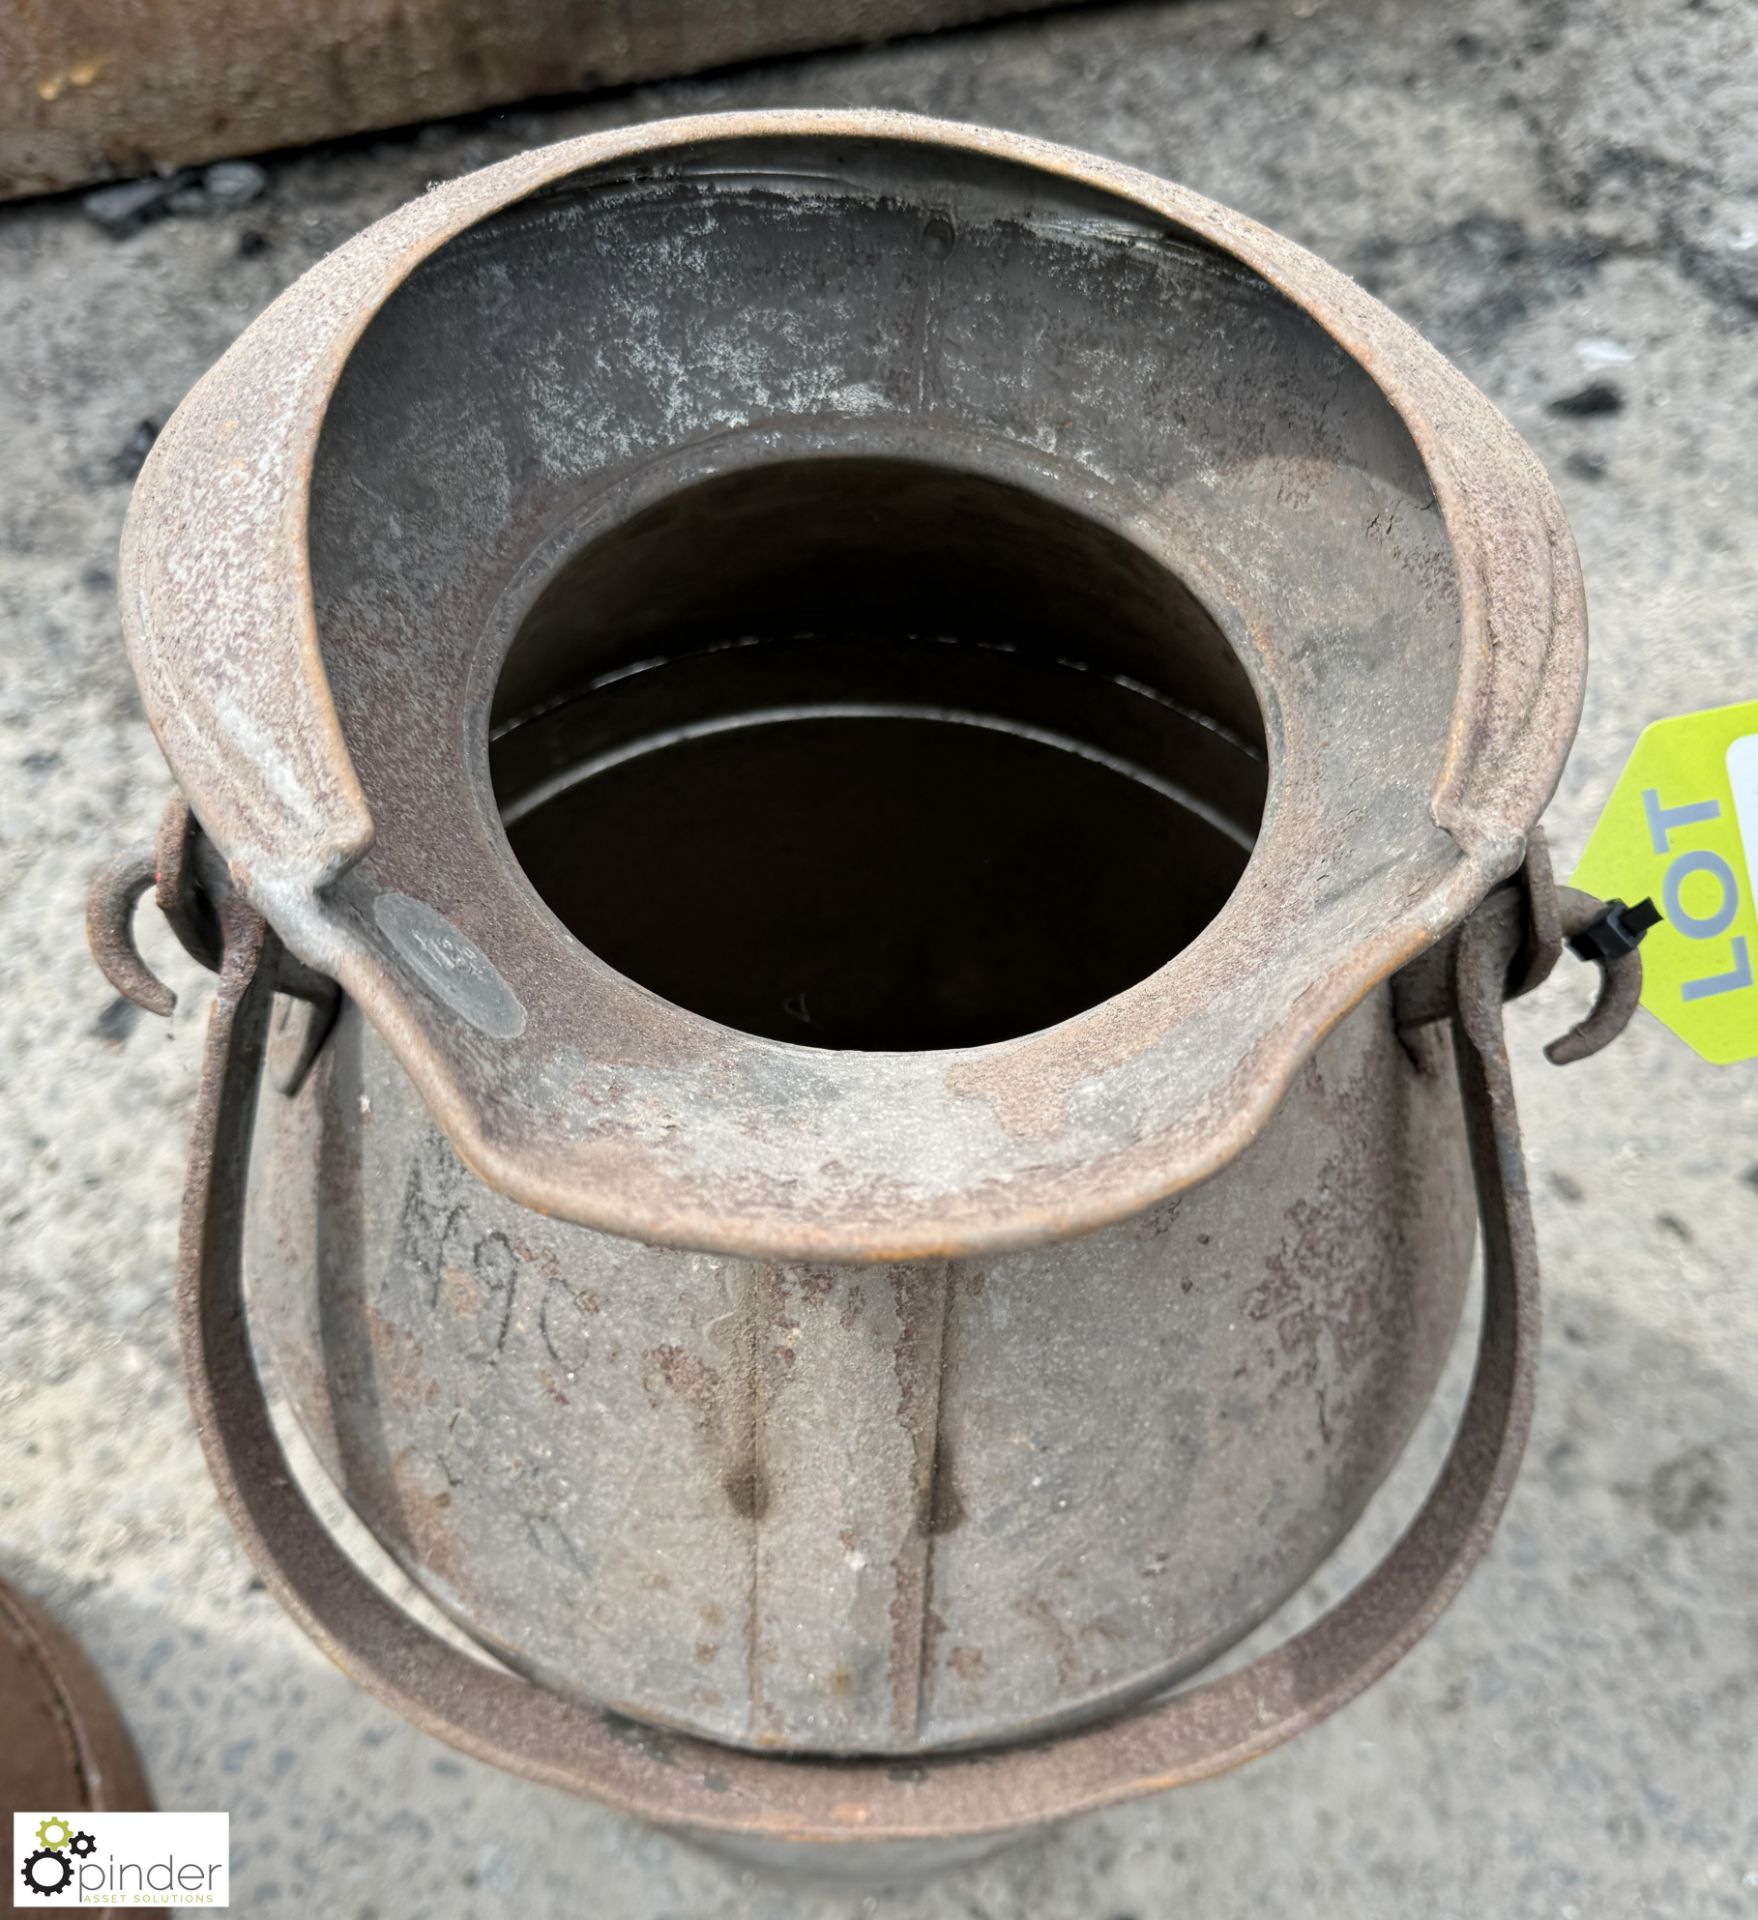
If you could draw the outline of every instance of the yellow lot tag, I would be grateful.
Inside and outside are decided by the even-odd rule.
[[[1758,1056],[1758,992],[1753,965],[1758,957],[1758,915],[1751,876],[1758,870],[1758,700],[1656,722],[1642,733],[1573,874],[1574,884],[1607,900],[1652,898],[1665,918],[1643,941],[1643,1004],[1706,1060],[1727,1064]]]

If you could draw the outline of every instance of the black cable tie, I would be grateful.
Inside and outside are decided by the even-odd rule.
[[[1568,940],[1569,949],[1583,960],[1599,962],[1613,961],[1635,950],[1647,932],[1664,918],[1651,898],[1646,898],[1629,907],[1620,899],[1614,899],[1584,928]]]

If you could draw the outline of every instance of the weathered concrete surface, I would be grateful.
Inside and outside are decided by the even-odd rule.
[[[1513,1015],[1551,1298],[1538,1436],[1494,1555],[1430,1642],[1363,1703],[1252,1771],[1179,1797],[1103,1816],[921,1891],[871,1896],[780,1890],[614,1817],[459,1761],[352,1692],[255,1587],[209,1497],[175,1375],[167,1298],[177,1184],[204,997],[195,973],[154,948],[187,996],[169,1030],[120,1014],[79,949],[80,890],[91,863],[151,825],[164,785],[121,655],[112,590],[127,444],[142,418],[161,418],[253,313],[316,255],[440,175],[614,120],[731,105],[885,104],[991,121],[1098,149],[1175,176],[1282,228],[1362,277],[1462,363],[1530,437],[1563,489],[1585,560],[1597,650],[1584,732],[1550,822],[1564,871],[1643,722],[1758,691],[1758,65],[1750,5],[1487,0],[1435,9],[1390,0],[1204,1],[1105,9],[281,160],[268,198],[228,217],[173,220],[116,244],[63,201],[0,214],[0,978],[0,1566],[59,1609],[116,1686],[166,1804],[232,1810],[237,1911],[269,1915],[322,1905],[341,1920],[495,1913],[1115,1920],[1180,1915],[1684,1916],[1758,1913],[1758,1374],[1758,1069],[1704,1069],[1649,1021],[1601,1061],[1555,1073],[1537,1046],[1575,1010],[1586,983],[1559,984]],[[1595,378],[1616,384],[1621,411],[1570,419],[1547,407]],[[1405,1482],[1437,1457],[1439,1430],[1426,1434]]]

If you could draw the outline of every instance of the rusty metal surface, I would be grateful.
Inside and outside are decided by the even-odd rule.
[[[102,973],[119,994],[149,1012],[168,1017],[175,1007],[175,995],[148,967],[138,952],[133,933],[133,915],[140,900],[155,887],[157,862],[154,852],[143,850],[106,864],[93,875],[87,892],[86,933],[88,946]]]
[[[184,949],[199,965],[218,971],[221,941],[217,918],[208,890],[223,884],[223,876],[209,871],[204,887],[202,868],[213,863],[213,854],[182,795],[174,794],[164,808],[155,847],[156,871],[156,905]]]
[[[47,1815],[151,1810],[152,1800],[130,1737],[102,1681],[74,1640],[42,1609],[5,1582],[0,1582],[0,1819],[0,1878],[10,1911],[21,1863],[13,1858],[11,1813],[35,1809]]]
[[[336,252],[275,303],[187,400],[150,455],[128,524],[121,594],[131,650],[166,757],[240,886],[305,962],[335,976],[399,1057],[462,1159],[489,1185],[527,1206],[637,1240],[752,1257],[838,1261],[961,1258],[1078,1234],[1136,1215],[1217,1171],[1259,1133],[1326,1031],[1516,867],[1575,725],[1585,648],[1579,583],[1567,532],[1543,475],[1491,407],[1414,335],[1345,278],[1253,223],[1147,176],[1024,139],[883,114],[717,116],[570,143],[441,187]],[[1050,1031],[984,1048],[811,1056],[660,1003],[571,941],[511,859],[489,796],[485,710],[510,637],[495,596],[532,597],[590,524],[679,483],[773,459],[860,456],[879,448],[1072,503],[1176,578],[1244,663],[1267,736],[1271,791],[1253,860],[1220,917],[1155,975]],[[1213,713],[1226,675],[1185,664]],[[1309,590],[1347,578],[1350,609]]]
[[[639,1725],[479,1662],[422,1630],[351,1566],[304,1500],[282,1454],[257,1380],[243,1304],[242,1259],[251,1140],[273,998],[276,939],[237,902],[226,913],[227,947],[210,1035],[185,1199],[180,1284],[184,1350],[203,1443],[223,1499],[267,1583],[345,1670],[386,1701],[454,1744],[538,1780],[592,1794],[644,1815],[707,1830],[797,1841],[951,1839],[996,1832],[1207,1777],[1259,1755],[1341,1705],[1391,1665],[1438,1616],[1484,1548],[1512,1483],[1529,1418],[1538,1326],[1536,1259],[1499,1007],[1523,930],[1498,913],[1472,919],[1456,949],[1454,1045],[1485,1244],[1486,1300],[1478,1363],[1467,1408],[1446,1465],[1424,1508],[1381,1568],[1308,1631],[1246,1668],[1091,1727],[999,1749],[912,1761],[826,1760],[752,1754]]]
[[[724,4],[724,0],[644,0],[637,6],[603,4],[605,0],[533,0],[513,8],[469,0],[328,0],[316,10],[289,0],[29,0],[0,12],[0,198],[65,189],[84,183],[436,118],[533,97],[593,90],[768,57],[954,27],[1047,4],[1049,0],[767,0],[760,6]]]
[[[1311,1723],[1389,1665],[1455,1590],[1505,1498],[1527,1416],[1536,1280],[1498,1015],[1504,992],[1543,978],[1561,938],[1533,825],[1572,731],[1581,675],[1580,591],[1554,499],[1497,416],[1388,314],[1287,243],[1173,188],[1031,142],[884,116],[802,114],[687,122],[539,154],[430,195],[324,262],[246,334],[159,438],[131,512],[122,600],[150,716],[204,832],[168,829],[160,881],[186,922],[210,902],[227,939],[184,1218],[185,1350],[210,1465],[268,1580],[346,1669],[424,1724],[505,1765],[683,1825],[787,1839],[965,1840],[1223,1770]],[[1483,1220],[1491,1292],[1472,1407],[1432,1500],[1383,1570],[1313,1630],[1248,1669],[1167,1697],[1311,1575],[1388,1469],[1433,1383],[1456,1315],[1469,1240],[1468,1161]],[[427,1637],[351,1570],[290,1482],[257,1388],[240,1271],[246,1232],[259,1331],[320,1454],[373,1533],[507,1671]],[[1144,846],[1060,925],[992,906],[956,934],[960,899],[1027,815],[1018,898],[1043,896],[1055,847]],[[646,837],[653,811],[727,767],[744,828],[686,814],[668,841]],[[934,781],[925,726],[959,729],[962,783],[890,804],[885,780]],[[334,1030],[269,1024],[324,976],[346,995]],[[972,972],[944,1001],[892,1003],[949,948]],[[848,785],[863,728],[883,721],[915,745]],[[905,865],[858,853],[863,813],[890,811]],[[618,875],[646,945],[590,920]],[[1386,976],[1429,948],[1395,1015]],[[1185,858],[1161,872],[1146,845],[1164,832]]]
[[[143,960],[134,937],[134,915],[139,903],[150,891],[164,920],[190,957],[210,970],[218,971],[222,941],[217,902],[230,896],[230,878],[181,795],[173,794],[164,808],[154,845],[103,865],[88,882],[85,927],[88,947],[102,972],[119,993],[148,1012],[167,1018],[175,1008],[176,996]],[[336,1011],[340,997],[334,982],[284,955],[279,972],[283,991],[309,1007],[314,1017],[301,1023],[301,1039],[281,1049],[286,1057],[275,1071],[276,1083],[291,1092],[308,1067]]]
[[[801,1751],[906,1752],[1019,1737],[1114,1710],[1196,1669],[1242,1635],[1323,1562],[1392,1462],[1429,1394],[1458,1318],[1473,1242],[1468,1162],[1444,1044],[1425,1073],[1406,1059],[1381,991],[1331,1034],[1242,1159],[1198,1189],[1079,1242],[960,1262],[800,1266],[634,1245],[522,1210],[466,1173],[385,1045],[350,1006],[299,1100],[264,1095],[253,1171],[248,1270],[253,1335],[325,1464],[376,1538],[475,1637],[558,1691],[723,1741]]]
[[[1564,1065],[1590,1058],[1617,1037],[1629,1023],[1641,1002],[1644,968],[1638,946],[1621,954],[1596,960],[1601,978],[1600,990],[1587,1014],[1567,1033],[1548,1043],[1544,1051],[1551,1064]],[[1576,888],[1558,888],[1560,936],[1566,940],[1583,931],[1605,912],[1605,902]]]
[[[1554,884],[1543,834],[1535,831],[1516,887],[1499,889],[1484,902],[1473,919],[1492,917],[1519,932],[1522,943],[1506,984],[1506,998],[1527,995],[1549,977],[1567,941],[1603,916],[1607,905],[1592,894]],[[1625,1030],[1640,1003],[1643,973],[1639,947],[1608,958],[1595,957],[1600,983],[1592,1007],[1574,1027],[1545,1046],[1546,1058],[1556,1066],[1582,1061],[1603,1050]],[[1402,970],[1392,983],[1395,1021],[1406,1040],[1423,1028],[1450,1017],[1453,1005],[1452,976],[1465,928],[1461,926]]]

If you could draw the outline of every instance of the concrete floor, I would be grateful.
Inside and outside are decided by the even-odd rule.
[[[154,948],[186,996],[169,1028],[117,1006],[82,953],[81,888],[93,863],[148,832],[166,788],[121,652],[112,588],[131,434],[166,413],[253,314],[313,259],[426,184],[530,145],[619,121],[739,105],[881,104],[1000,124],[1095,149],[1180,179],[1289,233],[1363,279],[1458,361],[1529,437],[1562,490],[1586,563],[1597,653],[1585,721],[1549,826],[1565,874],[1640,727],[1654,717],[1758,694],[1758,14],[1748,0],[1483,0],[1430,8],[1393,0],[1199,0],[1088,11],[276,159],[269,196],[241,212],[109,240],[69,200],[0,209],[0,974],[0,1225],[0,1568],[60,1610],[115,1686],[166,1806],[231,1809],[235,1906],[254,1917],[322,1907],[342,1920],[478,1915],[885,1916],[1125,1920],[1175,1915],[1682,1916],[1758,1913],[1758,1285],[1758,1070],[1705,1068],[1646,1018],[1602,1060],[1557,1073],[1537,1050],[1579,1008],[1586,981],[1557,984],[1512,1017],[1550,1299],[1540,1413],[1525,1475],[1490,1560],[1430,1640],[1365,1700],[1294,1746],[1226,1781],[1098,1818],[914,1892],[867,1894],[778,1887],[613,1816],[456,1759],[353,1691],[257,1589],[209,1494],[177,1379],[168,1296],[176,1203],[205,996],[193,969]],[[1546,408],[1593,377],[1616,383],[1622,411],[1574,420]],[[1335,1586],[1397,1517],[1381,1507],[1328,1581]],[[1396,1505],[1439,1454],[1440,1420],[1415,1446]]]

